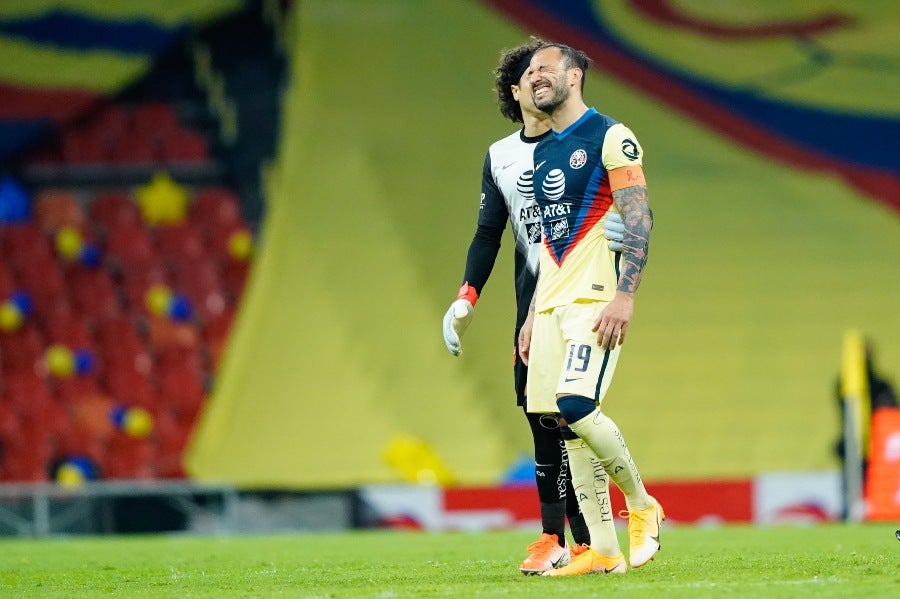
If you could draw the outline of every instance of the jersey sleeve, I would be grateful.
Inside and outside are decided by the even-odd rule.
[[[480,295],[491,273],[501,246],[502,236],[509,217],[508,207],[492,173],[492,159],[489,151],[484,161],[479,212],[477,229],[468,250],[463,282],[473,286]]]
[[[489,151],[486,155],[483,167],[479,214],[478,219],[478,224],[490,227],[504,227],[509,218],[509,211],[504,197],[493,176],[492,169],[492,159]]]
[[[602,150],[602,157],[603,165],[609,174],[610,186],[612,191],[638,185],[646,185],[642,166],[643,150],[633,132],[623,124],[618,123],[609,128],[604,139]]]
[[[617,123],[608,129],[603,143],[602,154],[603,165],[607,171],[626,166],[642,165],[643,151],[633,132],[623,124]]]

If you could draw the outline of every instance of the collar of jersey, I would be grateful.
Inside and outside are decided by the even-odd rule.
[[[591,107],[577,120],[560,133],[553,131],[553,136],[557,139],[562,139],[579,126],[590,117],[598,113],[594,107]]]

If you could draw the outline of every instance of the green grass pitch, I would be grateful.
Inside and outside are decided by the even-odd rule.
[[[71,537],[46,540],[12,539],[0,540],[0,596],[31,597],[225,597],[547,597],[551,596],[584,597],[895,597],[900,590],[900,545],[894,536],[895,525],[868,525],[853,526],[773,527],[728,526],[709,528],[670,525],[663,532],[663,549],[651,564],[622,576],[586,576],[551,579],[518,574],[517,567],[534,532],[432,533],[388,531],[224,537],[170,536]],[[628,543],[624,531],[620,532],[623,547]]]

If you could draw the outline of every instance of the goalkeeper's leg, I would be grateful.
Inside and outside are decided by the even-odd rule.
[[[548,428],[543,425],[539,414],[526,414],[531,429],[534,447],[535,469],[535,478],[540,505],[542,527],[544,534],[557,535],[560,545],[565,545],[566,491],[566,473],[563,469],[561,442],[558,428]]]

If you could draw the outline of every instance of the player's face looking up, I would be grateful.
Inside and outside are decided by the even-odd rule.
[[[526,72],[526,77],[532,89],[532,95],[535,106],[540,110],[546,113],[551,113],[568,98],[572,75],[581,70],[576,67],[570,67],[559,48],[549,47],[535,53]]]

